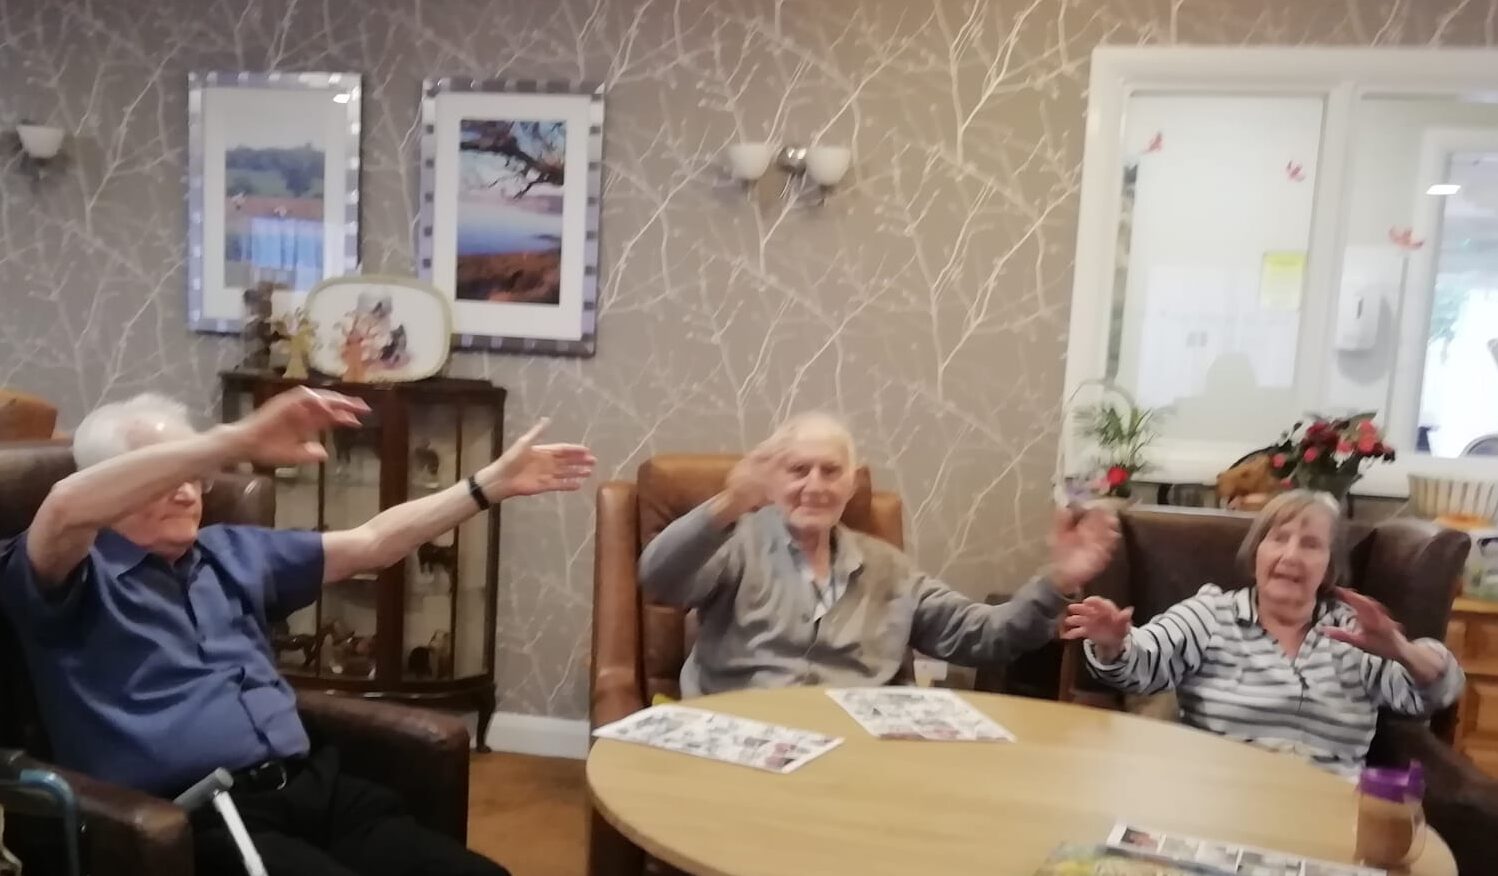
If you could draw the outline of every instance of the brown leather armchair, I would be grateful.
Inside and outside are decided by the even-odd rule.
[[[29,441],[50,439],[54,436],[57,419],[57,410],[53,405],[39,397],[15,390],[0,389],[0,441]]]
[[[645,707],[658,694],[679,697],[679,674],[695,639],[695,619],[672,607],[643,601],[636,578],[638,559],[644,547],[669,524],[720,491],[738,455],[658,455],[640,466],[637,482],[616,481],[602,485],[597,494],[590,721],[593,728],[615,721]],[[903,548],[902,504],[896,493],[872,491],[868,469],[858,470],[856,488],[842,519],[846,525]],[[644,854],[615,831],[595,810],[590,814],[589,876],[637,876],[645,870]]]
[[[403,706],[312,692],[299,692],[299,710],[311,736],[338,745],[345,770],[388,786],[402,796],[419,822],[462,841],[466,840],[469,772],[469,738],[466,725],[456,717]],[[166,800],[67,771],[60,771],[72,785],[84,816],[85,858],[94,862],[93,872],[138,876],[190,876],[195,871],[187,812]],[[0,444],[0,540],[25,530],[52,485],[75,470],[70,446],[64,441]],[[21,749],[43,766],[49,755],[48,738],[37,711],[23,656],[8,621],[0,616],[0,748]],[[275,494],[263,478],[223,473],[205,498],[204,523],[274,524]],[[20,853],[26,841],[17,825],[6,839]]]
[[[1233,589],[1251,583],[1235,565],[1235,556],[1254,516],[1248,513],[1139,507],[1121,514],[1122,542],[1109,568],[1089,585],[1088,592],[1135,608],[1134,621],[1139,624],[1196,592],[1206,582]],[[1393,519],[1374,525],[1349,522],[1352,551],[1352,587],[1381,601],[1411,637],[1443,638],[1468,544],[1466,535],[1416,519]],[[1475,765],[1450,747],[1455,711],[1449,708],[1429,722],[1383,715],[1369,757],[1375,763],[1401,764],[1420,759],[1428,772],[1426,804],[1429,821],[1450,845],[1463,874],[1487,873],[1498,858],[1498,783],[1486,778]],[[1089,676],[1078,643],[1068,643],[1062,655],[1060,699],[1108,708],[1124,708],[1124,699]]]

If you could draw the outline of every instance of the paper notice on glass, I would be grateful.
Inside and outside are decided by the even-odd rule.
[[[1264,254],[1261,267],[1259,296],[1261,307],[1267,310],[1299,310],[1305,279],[1306,253],[1293,251],[1271,251]]]
[[[1015,741],[1012,733],[982,713],[951,690],[902,687],[831,689],[827,693],[870,734],[883,739],[949,741]]]
[[[794,771],[838,746],[843,739],[806,731],[678,705],[662,705],[645,709],[593,731],[596,737],[645,745],[685,754],[782,774]]]

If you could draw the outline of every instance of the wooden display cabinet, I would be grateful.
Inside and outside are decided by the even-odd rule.
[[[1455,736],[1455,747],[1470,758],[1488,775],[1498,779],[1498,603],[1460,596],[1455,599],[1445,641],[1466,673],[1466,686],[1460,706]]]
[[[494,658],[500,519],[497,508],[424,545],[410,557],[377,574],[325,585],[317,601],[271,631],[280,670],[295,687],[476,712],[480,751],[495,707]],[[288,379],[271,373],[238,370],[222,372],[222,420],[232,422],[284,390],[305,385],[360,397],[372,408],[361,429],[335,430],[325,436],[330,458],[322,464],[262,471],[276,484],[276,526],[324,531],[354,527],[385,509],[451,485],[502,453],[506,391],[485,381],[442,378],[399,384],[352,384],[320,379]]]

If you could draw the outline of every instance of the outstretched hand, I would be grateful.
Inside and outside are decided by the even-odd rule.
[[[1107,567],[1119,538],[1119,527],[1116,515],[1105,509],[1093,509],[1081,512],[1068,508],[1057,509],[1049,537],[1051,554],[1050,579],[1057,589],[1064,593],[1075,593]]]
[[[550,422],[544,417],[509,447],[502,456],[489,465],[490,470],[481,481],[487,485],[487,491],[497,499],[561,491],[577,491],[593,472],[597,460],[587,447],[574,444],[554,444],[538,445],[534,443]]]
[[[1408,640],[1401,626],[1378,601],[1345,588],[1337,588],[1337,598],[1352,608],[1356,615],[1353,628],[1324,627],[1323,632],[1328,638],[1348,644],[1370,654],[1396,662],[1405,667],[1418,685],[1435,684],[1447,670],[1452,658],[1448,652],[1438,646],[1433,648]]]
[[[1351,628],[1327,627],[1323,632],[1328,638],[1349,644],[1365,652],[1388,659],[1401,660],[1409,643],[1400,624],[1394,620],[1383,605],[1376,600],[1346,588],[1337,588],[1336,596],[1354,610],[1357,624]]]
[[[745,514],[758,510],[773,501],[774,477],[783,457],[782,448],[779,443],[768,440],[763,442],[737,461],[726,477],[724,490],[720,495],[715,516],[721,518],[720,522],[725,524]]]
[[[321,443],[321,432],[334,428],[359,426],[361,415],[369,412],[369,406],[363,400],[329,391],[298,387],[275,396],[248,416],[226,428],[241,450],[241,455],[257,465],[266,466],[294,465],[324,461],[328,455]]]
[[[1122,650],[1124,642],[1132,625],[1133,608],[1120,609],[1115,603],[1104,597],[1093,596],[1068,607],[1068,612],[1063,622],[1062,640],[1091,640],[1100,658],[1106,661],[1114,660]]]

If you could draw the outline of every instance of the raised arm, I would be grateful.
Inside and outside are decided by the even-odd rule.
[[[1075,593],[1107,566],[1118,539],[1117,517],[1107,511],[1095,510],[1082,514],[1067,508],[1056,513],[1049,536],[1051,563],[1047,573],[1032,580],[1003,604],[992,606],[971,601],[935,579],[922,575],[914,588],[916,602],[912,630],[912,646],[928,656],[968,665],[999,664],[1052,640],[1057,632],[1057,621]]]
[[[687,608],[695,608],[711,600],[724,585],[742,574],[743,563],[732,540],[737,517],[722,512],[716,496],[670,524],[648,544],[641,556],[638,573],[640,589],[655,602]]]
[[[1216,622],[1210,607],[1199,594],[1176,604],[1142,627],[1131,626],[1132,608],[1120,609],[1109,599],[1092,596],[1070,608],[1062,638],[1084,639],[1084,656],[1090,668],[1097,677],[1114,688],[1131,693],[1149,694],[1172,688],[1200,669],[1206,649],[1215,634]]]
[[[1399,714],[1411,716],[1425,716],[1456,702],[1464,688],[1465,676],[1453,655],[1439,642],[1433,639],[1419,639],[1407,643],[1404,656],[1398,659],[1385,658],[1366,653],[1361,654],[1360,677],[1369,696],[1376,704]],[[1429,667],[1423,671],[1415,669],[1423,664]]]
[[[225,466],[247,460],[270,465],[296,464],[326,458],[317,438],[324,429],[355,424],[367,407],[361,401],[336,394],[300,388],[280,395],[238,423],[218,426],[202,434],[165,435],[161,424],[129,437],[136,448],[83,469],[56,483],[44,500],[26,536],[27,557],[42,587],[61,586],[87,554],[98,531],[189,481],[209,478]]]
[[[639,561],[639,583],[642,591],[658,602],[683,607],[697,607],[711,600],[721,587],[742,575],[743,562],[732,539],[735,525],[740,518],[770,503],[770,487],[779,450],[766,441],[743,458],[729,471],[724,490],[669,525],[647,545]]]
[[[577,490],[593,472],[595,457],[585,446],[565,444],[537,445],[533,443],[548,423],[544,418],[507,449],[504,454],[472,475],[472,484],[466,479],[439,492],[389,508],[356,528],[323,534],[323,583],[346,580],[360,573],[382,570],[414,552],[420,545],[453,528],[491,505],[509,498],[549,492]]]
[[[1359,674],[1366,692],[1375,703],[1400,714],[1415,716],[1426,715],[1454,703],[1464,690],[1465,676],[1454,657],[1444,645],[1433,639],[1409,640],[1381,604],[1371,598],[1347,589],[1340,589],[1337,596],[1356,613],[1356,626],[1327,628],[1327,637],[1352,645],[1359,650]]]
[[[1042,577],[1032,580],[1001,605],[989,605],[971,600],[936,579],[921,574],[915,588],[915,608],[911,637],[911,645],[923,654],[962,665],[977,666],[1003,663],[1022,653],[1042,646],[1056,635],[1058,619],[1070,600],[1050,581]]]

